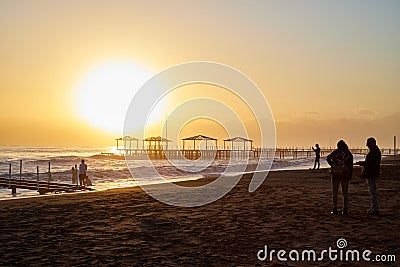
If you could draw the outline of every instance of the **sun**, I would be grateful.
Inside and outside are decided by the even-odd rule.
[[[111,133],[122,133],[124,120],[127,109],[133,97],[138,90],[151,76],[151,72],[146,68],[134,62],[125,60],[114,60],[101,63],[93,67],[84,75],[78,84],[75,103],[75,109],[80,117],[84,118],[91,125]]]

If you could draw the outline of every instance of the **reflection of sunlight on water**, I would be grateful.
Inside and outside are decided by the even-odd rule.
[[[0,188],[0,199],[3,200],[14,199],[18,198],[37,197],[41,195],[37,192],[38,191],[23,189],[17,189],[17,193],[15,194],[11,194],[11,190],[6,188]]]
[[[118,151],[116,146],[114,146],[110,147],[110,149],[106,152],[110,153],[117,154],[120,152]]]
[[[105,182],[94,184],[91,188],[96,190],[100,190],[100,191],[109,189],[113,188],[117,188],[132,187],[137,186],[137,183],[133,180],[121,180],[119,181],[109,182]]]
[[[192,180],[197,180],[201,178],[203,178],[203,176],[191,176],[193,177],[167,178],[166,177],[165,181],[161,181],[148,179],[149,180],[141,179],[137,181],[133,180],[122,180],[111,182],[105,182],[89,187],[91,188],[100,191],[106,190],[114,188],[118,188],[135,187],[141,185],[149,185],[160,184],[170,182],[178,182]]]

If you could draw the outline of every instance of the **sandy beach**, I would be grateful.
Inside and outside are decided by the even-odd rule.
[[[164,0],[70,1],[0,0],[0,267],[49,266],[185,266],[400,266],[400,1],[372,1],[200,1]],[[345,209],[341,189],[337,190],[340,181],[344,181]],[[358,162],[349,185],[352,166]],[[334,173],[333,186],[331,180],[331,165]]]
[[[307,249],[322,250],[331,247],[336,248],[336,241],[340,238],[347,239],[347,249],[370,250],[375,254],[395,255],[397,262],[385,263],[385,265],[398,266],[400,254],[400,195],[400,172],[398,162],[386,161],[382,166],[382,176],[378,183],[381,216],[368,216],[365,212],[369,207],[369,195],[364,181],[359,178],[360,169],[356,168],[350,186],[350,212],[348,216],[330,215],[331,203],[331,191],[329,171],[325,169],[315,171],[307,170],[270,172],[267,179],[259,189],[252,193],[247,190],[251,175],[245,175],[237,186],[227,195],[214,203],[196,208],[183,208],[166,205],[155,200],[138,188],[128,188],[81,194],[69,194],[36,198],[1,201],[0,228],[0,266],[76,266],[81,265],[106,266],[111,265],[134,266],[248,266],[260,265],[313,266],[374,266],[375,262],[333,262],[326,258],[321,262],[280,262],[276,257],[272,260],[259,261],[256,253],[267,245],[269,249],[302,250]],[[181,183],[186,186],[195,186],[209,181],[206,179]]]

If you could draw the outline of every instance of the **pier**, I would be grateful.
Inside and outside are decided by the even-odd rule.
[[[192,160],[197,160],[202,156],[203,158],[226,159],[254,159],[259,158],[263,155],[268,158],[274,156],[275,159],[292,159],[311,158],[315,157],[315,153],[312,149],[298,148],[278,148],[274,149],[270,148],[254,148],[250,150],[236,149],[208,148],[210,149],[196,149],[186,148],[185,150],[176,148],[152,148],[126,149],[119,147],[117,151],[120,156],[126,155],[133,158],[137,157],[139,158],[147,155],[151,159],[165,159],[169,158],[173,159],[177,159],[183,156],[187,159]],[[369,149],[349,149],[355,155],[367,155]],[[324,157],[330,154],[334,149],[326,148],[321,148],[321,157]],[[393,149],[381,149],[382,156],[388,156],[393,155]],[[116,156],[113,153],[112,156]]]
[[[190,160],[196,160],[200,158],[211,159],[209,158],[220,159],[229,159],[233,158],[237,159],[254,158],[259,157],[263,151],[263,153],[267,153],[267,157],[274,153],[274,149],[254,149],[252,140],[240,137],[223,140],[224,144],[223,148],[218,148],[217,139],[203,135],[197,135],[182,139],[183,143],[182,149],[172,147],[168,145],[172,141],[162,137],[150,137],[139,142],[139,139],[128,136],[121,138],[115,139],[116,141],[118,154],[127,156],[128,157],[136,157],[147,156],[152,159],[178,159],[183,157]],[[199,142],[203,142],[203,148],[196,149],[196,144],[199,145]],[[187,141],[194,146],[192,147],[187,145]],[[118,144],[120,142],[124,143],[122,147]],[[227,142],[231,146],[226,146]]]
[[[183,144],[182,148],[178,148],[170,146],[171,141],[160,136],[147,138],[141,141],[139,139],[128,136],[116,139],[117,148],[117,154],[123,156],[134,158],[148,157],[151,159],[178,159],[183,157],[190,160],[196,160],[200,158],[229,160],[230,159],[257,159],[263,156],[269,158],[273,157],[276,159],[293,159],[310,158],[315,157],[315,152],[310,148],[285,147],[275,148],[259,148],[253,147],[253,141],[242,137],[238,137],[224,140],[223,147],[218,147],[217,139],[202,135],[198,135],[182,139]],[[353,155],[365,155],[369,152],[369,148],[349,148]],[[392,148],[381,148],[382,156],[396,155],[398,151]],[[321,148],[321,157],[325,157],[336,148]],[[198,141],[203,141],[203,147],[199,148]],[[186,142],[189,142],[193,146],[188,146]],[[123,142],[121,147],[119,142]]]
[[[88,188],[83,186],[69,184],[59,183],[49,182],[51,183],[45,182],[40,182],[29,180],[21,180],[13,178],[11,179],[0,177],[0,187],[11,188],[12,194],[16,194],[17,189],[25,189],[37,191],[41,194],[52,192],[52,193],[59,192],[73,192],[85,190],[88,190]]]
[[[46,167],[48,167],[47,172],[43,173],[39,173],[39,166],[36,166],[36,173],[30,172],[23,172],[23,160],[17,161],[0,162],[0,166],[7,167],[7,173],[1,173],[0,180],[0,187],[11,189],[11,194],[16,194],[18,189],[25,189],[37,191],[40,194],[64,192],[73,192],[85,190],[93,190],[85,186],[81,186],[77,184],[60,183],[52,182],[51,164],[49,160]],[[18,165],[19,172],[15,173],[12,173],[13,166]]]

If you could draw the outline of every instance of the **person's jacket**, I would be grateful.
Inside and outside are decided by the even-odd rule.
[[[360,161],[360,165],[364,167],[361,176],[362,178],[373,179],[379,178],[380,174],[381,153],[381,152],[378,146],[373,147],[375,148],[370,149],[370,150],[366,157],[365,161],[361,162]]]
[[[344,166],[346,175],[349,178],[351,178],[353,170],[353,156],[351,152],[347,149],[337,149],[327,156],[327,161],[330,166]]]

